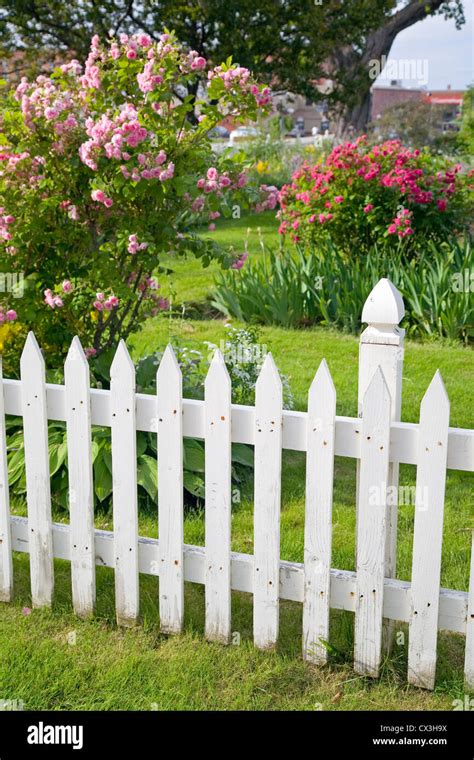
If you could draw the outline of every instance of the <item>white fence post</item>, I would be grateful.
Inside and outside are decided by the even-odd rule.
[[[401,401],[405,330],[398,326],[405,313],[402,296],[390,280],[383,278],[378,282],[369,295],[364,305],[361,320],[369,325],[361,335],[359,352],[358,412],[361,416],[364,395],[378,366],[380,366],[391,397],[391,421],[399,421],[401,417]],[[392,497],[387,500],[387,525],[385,555],[385,577],[396,577],[397,534],[398,498],[392,494],[398,494],[399,464],[390,463],[387,486]],[[394,622],[384,624],[384,636],[383,649],[389,652],[393,638]],[[359,466],[357,482],[359,486]]]
[[[124,341],[122,339],[117,348],[110,370],[110,393],[113,495],[112,494],[115,562],[115,600],[117,624],[127,627],[133,626],[137,621],[139,613],[138,529],[137,464],[136,441],[135,370]]]
[[[184,539],[183,488],[183,447],[182,374],[172,347],[168,345],[161,360],[156,377],[157,401],[158,500],[159,569],[159,610],[161,632],[169,634],[180,633],[183,627],[184,611],[184,566],[183,543]]]
[[[472,532],[471,551],[470,584],[468,602],[466,630],[465,668],[465,683],[467,688],[474,690],[474,531]]]
[[[279,625],[279,595],[281,471],[282,451],[281,447],[282,433],[282,387],[281,380],[271,354],[267,354],[256,384],[255,418],[254,491],[254,606],[253,612],[254,642],[258,648],[271,648],[277,644]]]
[[[391,400],[382,372],[378,367],[364,395],[361,440],[360,477],[358,499],[355,630],[354,641],[354,662],[356,672],[378,678],[381,659],[382,637],[382,617],[384,590],[384,573],[387,524],[387,497],[386,484],[388,479]]]
[[[231,381],[221,352],[217,348],[212,361],[205,382],[205,410],[206,420],[205,443],[205,534],[206,556],[206,586],[205,590],[206,606],[206,635],[208,639],[226,644],[230,642],[231,630],[231,474],[232,469],[231,444]]]
[[[54,572],[52,532],[51,499],[48,442],[48,416],[45,379],[45,363],[34,334],[29,332],[20,360],[22,404],[28,515],[31,590],[33,607],[51,607],[54,587]]]
[[[334,451],[336,400],[336,391],[326,361],[323,359],[312,383],[308,396],[306,481],[304,557],[303,653],[304,659],[321,665],[327,661],[328,651],[326,643],[329,639],[330,593]]]
[[[436,667],[439,599],[447,454],[447,445],[450,409],[450,403],[439,371],[437,371],[421,403],[418,442],[418,451],[411,587],[411,612],[409,628],[408,665],[408,680],[411,684],[429,689],[434,689]]]
[[[75,613],[79,616],[86,617],[93,613],[95,602],[94,492],[93,481],[89,366],[77,335],[72,341],[64,367],[66,405],[69,488],[72,594]]]
[[[11,602],[13,590],[13,576],[9,496],[8,471],[5,423],[2,364],[2,359],[0,355],[0,601]]]

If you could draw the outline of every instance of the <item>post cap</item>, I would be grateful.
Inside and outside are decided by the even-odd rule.
[[[382,278],[374,287],[368,297],[364,305],[362,315],[362,321],[369,324],[390,325],[398,325],[402,319],[405,313],[403,298],[398,290],[390,280],[386,278]]]

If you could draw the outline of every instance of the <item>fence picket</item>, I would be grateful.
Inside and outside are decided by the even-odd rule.
[[[450,404],[441,375],[438,370],[421,402],[420,413],[417,472],[416,483],[412,575],[411,616],[409,625],[408,680],[411,684],[428,689],[434,689],[436,665],[439,596],[446,470],[448,429],[449,425]]]
[[[305,534],[304,545],[304,571],[305,577],[303,611],[303,655],[305,659],[314,663],[322,664],[327,661],[327,647],[322,643],[329,639],[330,584],[333,482],[336,393],[326,361],[322,360],[311,386],[308,399],[306,478]]]
[[[45,382],[45,367],[44,360],[34,334],[29,332],[20,360],[26,477],[30,550],[30,567],[32,602],[34,607],[51,606],[54,586],[54,577],[50,483],[48,441],[48,423]]]
[[[110,369],[111,432],[112,448],[113,511],[115,564],[115,601],[117,624],[124,626],[134,626],[139,614],[138,539],[137,466],[136,442],[135,369],[123,339],[119,344]]]
[[[271,648],[277,643],[279,624],[279,586],[280,530],[282,410],[282,387],[281,380],[271,354],[267,354],[256,384],[255,419],[255,444],[254,543],[254,602],[253,609],[254,643],[258,648]]]
[[[205,451],[205,525],[206,547],[206,636],[210,640],[228,643],[231,635],[231,579],[230,574],[231,526],[231,382],[221,352],[217,348],[212,361],[205,382],[205,402],[206,424]]]
[[[387,523],[386,509],[387,503],[387,485],[389,469],[389,454],[391,403],[390,395],[381,369],[378,367],[364,395],[361,432],[361,447],[357,533],[357,569],[354,660],[356,672],[373,677],[378,677],[381,658],[385,554]]]
[[[474,530],[472,534],[471,551],[470,582],[468,602],[466,629],[465,667],[465,682],[467,688],[474,690]]]
[[[12,553],[9,495],[8,470],[6,440],[5,417],[3,386],[2,359],[0,355],[0,601],[7,602],[11,601],[13,592],[13,576]]]
[[[182,375],[172,347],[168,345],[162,358],[157,374],[157,413],[158,417],[157,434],[158,460],[158,522],[160,563],[159,598],[160,626],[163,633],[178,633],[182,630],[184,606],[183,538],[183,444],[182,421]]]
[[[70,528],[72,588],[73,605],[77,616],[86,617],[93,613],[95,601],[94,506],[91,433],[90,388],[89,366],[78,337],[76,335],[71,344],[64,367],[65,379],[68,459]]]

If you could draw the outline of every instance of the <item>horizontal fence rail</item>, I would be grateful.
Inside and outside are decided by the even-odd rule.
[[[390,422],[390,462],[417,465],[418,447],[418,425],[414,423]],[[474,430],[450,427],[448,431],[447,469],[474,472]],[[361,419],[342,416],[335,416],[335,456],[360,459]],[[282,410],[282,449],[307,452],[307,416],[305,412]],[[231,441],[235,443],[255,444],[255,408],[232,403]],[[183,399],[182,405],[183,417],[183,437],[205,439],[205,414],[203,402],[192,399]],[[135,397],[136,405],[136,430],[146,432],[157,432],[156,399],[152,395],[137,393]],[[93,425],[111,427],[112,415],[108,390],[91,389],[91,421]],[[66,421],[66,407],[65,390],[63,386],[46,384],[46,398],[48,418],[53,421]],[[21,387],[17,380],[4,379],[4,392],[5,414],[22,416],[21,397]]]
[[[21,380],[3,380],[0,396],[0,602],[13,598],[12,551],[27,552],[29,556],[33,607],[51,606],[54,594],[53,558],[71,561],[73,607],[77,616],[92,616],[95,605],[95,566],[114,568],[117,624],[131,626],[139,620],[139,573],[159,577],[158,601],[161,631],[175,635],[184,629],[184,581],[205,585],[205,631],[207,639],[227,644],[232,637],[231,590],[253,593],[253,632],[255,646],[264,649],[276,647],[279,633],[280,599],[292,600],[303,604],[302,647],[305,660],[321,665],[327,661],[331,608],[354,612],[354,668],[359,674],[377,678],[395,620],[409,625],[408,682],[420,687],[434,689],[438,630],[465,635],[465,683],[474,687],[473,607],[474,563],[471,559],[469,592],[440,588],[446,469],[474,472],[474,431],[449,427],[449,399],[438,371],[422,400],[419,424],[398,422],[401,371],[390,351],[399,351],[404,335],[391,333],[386,321],[400,319],[400,300],[384,284],[384,293],[392,293],[394,316],[385,310],[376,330],[364,333],[373,371],[359,391],[359,418],[336,416],[336,390],[324,359],[309,390],[307,413],[282,410],[282,382],[270,353],[266,356],[256,386],[255,407],[231,404],[231,382],[221,353],[217,349],[206,378],[204,401],[183,399],[181,371],[171,346],[166,349],[157,372],[157,392],[153,395],[135,393],[135,368],[122,341],[111,366],[111,391],[90,389],[88,366],[78,339],[73,340],[65,365],[65,386],[45,384],[45,363],[33,333],[29,335],[21,359]],[[358,461],[356,512],[356,571],[342,571],[331,567],[334,456],[350,457]],[[306,452],[304,562],[288,562],[280,558],[282,449]],[[254,555],[231,552],[231,442],[254,446]],[[398,463],[417,465],[417,470],[415,516],[411,582],[395,579],[396,511],[387,498],[387,485],[398,481]],[[183,476],[183,437],[205,440],[205,547],[184,545]],[[157,433],[158,540],[138,536],[137,465],[136,430]],[[93,425],[111,428],[113,532],[94,529],[91,439]],[[70,525],[52,523],[48,447],[48,420],[67,422]],[[10,517],[4,415],[23,417],[28,517]],[[380,340],[389,381],[372,355]]]

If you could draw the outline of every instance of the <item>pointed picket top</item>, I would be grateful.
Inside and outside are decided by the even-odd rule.
[[[89,365],[81,344],[79,337],[75,336],[72,341],[68,352],[64,366],[66,374],[68,371],[73,372],[79,371],[89,373]]]
[[[164,352],[158,368],[156,378],[158,383],[161,377],[166,376],[170,377],[177,376],[181,377],[181,370],[172,345],[168,343]]]
[[[113,360],[110,369],[110,374],[111,380],[118,378],[121,374],[126,377],[127,373],[134,377],[135,375],[135,368],[125,343],[122,338],[119,343]]]
[[[394,326],[399,324],[405,314],[405,309],[403,299],[400,293],[393,283],[388,278],[382,278],[371,291],[364,305],[361,320],[370,325],[389,325]]]
[[[45,372],[45,361],[38,343],[34,334],[31,330],[28,334],[20,359],[20,367],[22,373],[28,370],[36,371],[40,376],[44,376]]]
[[[316,400],[320,397],[335,399],[336,397],[336,391],[332,377],[329,368],[325,359],[323,358],[317,370],[310,387],[309,394],[310,398],[314,396]]]
[[[280,394],[282,393],[282,385],[280,375],[271,353],[267,353],[262,367],[256,382],[256,393],[258,393],[259,389],[268,391],[273,389]]]
[[[375,371],[364,395],[363,402],[363,409],[367,409],[371,399],[382,398],[385,393],[390,397],[389,390],[381,367],[379,364]]]
[[[205,380],[205,388],[211,387],[220,383],[225,383],[225,387],[230,387],[231,381],[221,350],[217,348],[215,351],[208,370]]]
[[[449,416],[450,402],[439,368],[435,374],[423,397],[420,407],[420,417],[431,410],[438,416],[443,409],[446,410]]]

